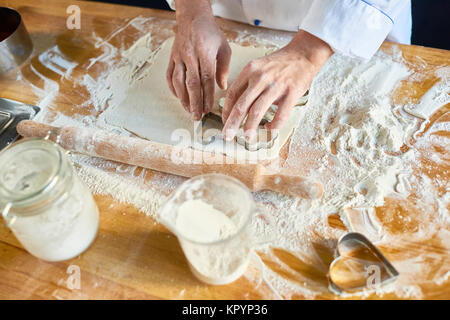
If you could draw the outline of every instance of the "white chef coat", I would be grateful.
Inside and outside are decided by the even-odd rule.
[[[214,15],[229,19],[274,29],[293,31],[304,30],[327,42],[334,51],[341,54],[367,60],[376,52],[384,40],[407,44],[410,44],[412,23],[411,12],[411,0],[405,0],[210,0]],[[171,8],[175,10],[175,0],[167,0]]]

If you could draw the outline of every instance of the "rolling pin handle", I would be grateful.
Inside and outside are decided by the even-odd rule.
[[[43,138],[46,140],[51,140],[58,144],[60,143],[60,139],[61,137],[59,133],[55,131],[51,130],[48,130],[46,136]],[[53,141],[51,138],[54,134],[55,139]]]
[[[184,168],[175,165],[169,160],[173,149],[169,146],[142,139],[123,136],[97,129],[93,129],[73,127],[66,127],[60,128],[40,123],[30,120],[23,120],[17,124],[17,132],[24,137],[46,137],[52,141],[54,136],[57,143],[61,142],[63,148],[71,151],[150,169],[189,177],[204,173],[215,171],[234,176],[245,183],[252,190],[270,190],[293,196],[309,199],[321,198],[323,189],[321,183],[311,181],[303,177],[289,174],[261,174],[264,170],[258,165],[252,165],[230,164],[217,166],[204,163],[200,165],[188,165]],[[83,133],[83,141],[78,141],[80,133]],[[215,159],[216,154],[209,154],[210,159]],[[201,156],[206,155],[200,151],[195,151]]]

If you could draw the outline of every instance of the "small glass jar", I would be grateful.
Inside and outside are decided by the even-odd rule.
[[[0,152],[0,203],[4,218],[8,226],[27,251],[38,258],[48,261],[62,261],[78,256],[93,242],[97,233],[99,220],[97,207],[87,186],[80,180],[67,156],[66,151],[56,144],[46,139],[33,139],[24,139],[9,146]]]
[[[253,239],[250,223],[256,210],[253,198],[246,186],[236,179],[222,174],[206,174],[197,176],[186,181],[175,190],[160,209],[160,217],[167,227],[172,230],[178,238],[192,273],[200,280],[208,284],[219,285],[231,283],[240,277],[246,270],[249,263]],[[192,209],[191,213],[202,211],[206,214],[202,220],[194,221],[187,226],[196,233],[194,239],[192,232],[186,233],[187,229],[178,224],[182,205],[192,201],[200,201],[205,205]],[[212,208],[224,216],[226,220],[233,228],[225,237],[211,240],[203,236],[211,230],[217,229],[219,223],[224,222],[223,217],[219,220],[212,220],[207,218],[212,212],[204,208]]]

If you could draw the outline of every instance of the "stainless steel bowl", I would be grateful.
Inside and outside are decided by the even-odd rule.
[[[14,69],[24,62],[31,54],[33,47],[32,42],[20,15],[17,11],[10,8],[0,7],[0,75],[5,74]]]

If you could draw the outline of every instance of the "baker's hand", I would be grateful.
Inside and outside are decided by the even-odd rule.
[[[208,113],[213,107],[214,99],[215,79],[220,88],[226,89],[231,53],[231,49],[223,33],[216,24],[208,0],[177,0],[176,5],[176,10],[178,30],[174,42],[167,72],[167,80],[172,93],[179,98],[186,111],[190,112],[194,120],[200,120],[203,113]]]
[[[238,77],[228,89],[222,114],[222,119],[224,124],[223,135],[227,141],[233,139],[246,116],[248,116],[244,126],[244,131],[246,139],[251,142],[254,138],[258,126],[269,107],[273,104],[278,105],[278,110],[272,122],[265,125],[268,130],[280,129],[286,122],[292,109],[309,87],[314,77],[332,53],[332,49],[322,40],[306,32],[301,29],[289,44],[281,49],[271,54],[252,61],[244,68]]]

